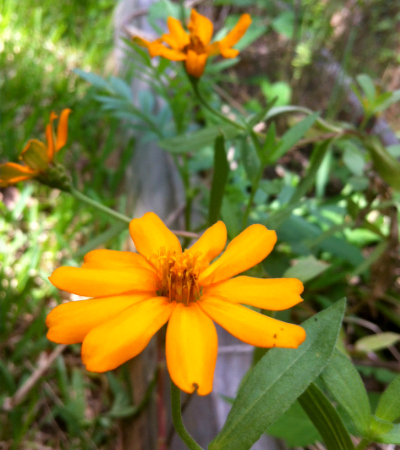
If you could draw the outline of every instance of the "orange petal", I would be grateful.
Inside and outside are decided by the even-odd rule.
[[[212,321],[201,309],[196,303],[190,303],[188,307],[178,302],[172,314],[168,325],[166,337],[166,357],[168,369],[172,380],[180,389],[188,393],[192,393],[196,388],[199,395],[208,395],[212,390],[214,372],[217,358],[218,342],[216,330]]]
[[[220,46],[220,54],[225,58],[231,59],[236,57],[238,56],[240,52],[238,50],[230,48],[228,48]]]
[[[57,268],[49,278],[50,282],[58,288],[68,292],[83,296],[94,297],[113,295],[131,291],[149,291],[154,293],[157,289],[158,278],[154,272],[143,268],[137,267],[133,269],[124,269],[112,270],[85,268],[64,267]]]
[[[208,295],[220,297],[232,302],[246,304],[260,308],[276,311],[287,309],[303,301],[300,295],[303,291],[303,284],[299,280],[292,278],[270,279],[261,279],[245,276],[240,276],[215,285],[211,285],[205,292],[204,295]]]
[[[72,344],[82,342],[86,335],[94,328],[104,323],[125,309],[141,301],[153,297],[148,293],[137,293],[133,294],[104,297],[86,300],[74,301],[62,304],[54,308],[48,315],[46,319],[46,325],[50,328],[46,336],[50,341],[62,344]]]
[[[167,21],[167,25],[170,32],[170,34],[163,34],[162,38],[165,42],[173,48],[179,50],[183,50],[185,46],[187,46],[190,42],[189,36],[184,29],[180,21],[172,17],[168,17]]]
[[[182,61],[186,59],[186,55],[180,51],[168,48],[161,44],[161,39],[158,39],[152,42],[146,40],[139,37],[133,37],[133,41],[144,47],[148,49],[150,57],[161,56],[172,61]]]
[[[212,319],[234,336],[244,342],[255,346],[267,348],[274,347],[296,348],[305,340],[306,334],[304,329],[300,326],[286,323],[261,314],[240,305],[231,303],[211,296],[206,296],[198,304]]]
[[[154,271],[153,266],[142,256],[136,253],[125,251],[119,251],[102,249],[98,249],[87,253],[84,257],[84,263],[81,268],[102,269],[107,269],[116,270],[122,268],[131,268],[140,267]]]
[[[201,43],[205,46],[207,46],[211,40],[213,32],[213,25],[211,21],[206,17],[198,13],[192,8],[190,21],[188,25],[188,28],[191,34],[200,39]]]
[[[215,42],[213,43],[207,47],[207,52],[208,56],[213,56],[221,53],[220,52],[219,42]]]
[[[57,135],[55,149],[56,152],[60,150],[65,145],[67,141],[68,129],[68,118],[69,114],[73,111],[67,108],[62,111],[59,119],[57,131]]]
[[[232,240],[221,257],[200,274],[199,281],[200,285],[205,286],[223,281],[249,269],[263,260],[272,250],[277,240],[276,233],[259,224],[255,224],[250,226]]]
[[[180,51],[172,49],[170,49],[159,43],[153,43],[149,49],[150,56],[160,56],[172,61],[182,61],[186,59],[186,54],[185,54]]]
[[[208,53],[198,54],[191,50],[188,50],[187,55],[185,66],[186,72],[190,75],[197,78],[201,77],[204,71],[207,60]]]
[[[170,231],[156,214],[150,212],[145,214],[142,218],[132,220],[129,226],[130,234],[138,252],[147,259],[154,255],[158,254],[158,251],[162,248],[168,251],[175,252],[177,255],[182,253],[181,245],[177,237]]]
[[[87,370],[95,372],[104,372],[115,368],[139,354],[147,345],[152,337],[168,320],[176,304],[175,302],[169,303],[165,297],[155,297],[136,304],[130,307],[103,324],[95,328],[87,334],[83,342],[82,349],[82,358]]]
[[[209,263],[222,252],[225,247],[227,238],[227,230],[225,225],[222,221],[218,221],[218,222],[206,230],[196,243],[190,247],[190,251],[193,253],[201,252],[203,259]]]
[[[5,186],[9,184],[13,184],[22,181],[35,177],[39,173],[27,167],[14,163],[6,163],[0,165],[0,186]]]
[[[46,146],[41,142],[35,139],[33,139],[28,141],[20,156],[20,157],[25,163],[29,167],[33,170],[38,171],[45,171],[49,164],[49,160]]]
[[[53,121],[59,117],[53,112],[51,112],[50,117],[50,122],[46,127],[46,138],[48,146],[48,157],[49,161],[52,161],[54,157],[54,150],[55,152],[54,145],[54,138]]]
[[[229,48],[235,45],[243,36],[252,22],[251,18],[249,14],[242,14],[238,22],[232,30],[228,33],[226,37],[222,39],[219,43],[220,50],[223,49]]]

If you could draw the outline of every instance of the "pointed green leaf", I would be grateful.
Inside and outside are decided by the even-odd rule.
[[[355,350],[365,352],[382,350],[391,346],[395,344],[400,341],[400,334],[392,332],[385,332],[377,334],[363,337],[356,341],[355,346]]]
[[[396,420],[400,417],[400,373],[389,385],[385,391],[381,396],[376,410],[375,415],[381,419],[386,420],[392,422]]]
[[[287,269],[283,275],[284,278],[298,278],[304,283],[314,278],[322,273],[327,270],[330,266],[329,264],[324,262],[317,259],[312,255],[302,258],[293,266]]]
[[[241,150],[241,160],[245,169],[248,178],[252,183],[257,176],[260,170],[260,162],[258,157],[257,152],[252,142],[247,139],[246,137],[241,140],[240,152]]]
[[[229,165],[227,159],[225,148],[225,141],[222,135],[215,140],[214,151],[214,172],[210,196],[209,209],[209,225],[216,223],[219,219],[222,202],[229,171]]]
[[[272,122],[268,129],[267,134],[262,150],[262,163],[265,165],[267,162],[269,153],[272,152],[275,146],[276,134],[276,129],[275,122]]]
[[[356,78],[363,91],[363,92],[368,100],[369,104],[371,104],[374,102],[376,95],[376,90],[374,84],[372,80],[368,75],[364,74],[359,74]]]
[[[392,429],[388,432],[379,437],[376,438],[376,441],[381,443],[392,444],[400,445],[400,424],[394,424]]]
[[[215,140],[218,136],[223,135],[227,140],[232,139],[240,134],[242,132],[238,128],[228,125],[223,124],[209,127],[183,135],[178,136],[162,140],[159,143],[160,147],[171,153],[176,153],[174,154],[193,152],[213,144]]]
[[[268,158],[268,160],[270,163],[274,162],[280,158],[298,142],[313,125],[317,119],[320,113],[315,113],[308,116],[300,122],[295,125],[288,130],[281,138],[278,144],[271,153]]]
[[[354,450],[354,446],[348,433],[339,415],[321,390],[312,382],[307,389],[299,398],[299,402],[321,435],[326,446],[327,450]]]
[[[282,415],[298,397],[319,374],[327,364],[333,352],[340,328],[346,304],[344,299],[307,320],[303,325],[307,334],[305,342],[297,349],[285,349],[275,348],[270,350],[255,366],[240,387],[238,394],[222,430],[209,446],[209,450],[220,450],[224,449],[247,450],[256,442],[264,431],[282,416]]]
[[[370,154],[374,164],[375,168],[382,178],[391,186],[396,190],[400,190],[400,164],[386,149],[382,144],[377,137],[372,137],[372,136],[367,139],[365,139],[366,147]]]
[[[322,374],[322,379],[333,396],[346,411],[352,420],[358,432],[363,436],[368,436],[371,417],[371,410],[367,394],[361,378],[357,370],[346,356],[337,350],[336,351]]]
[[[295,401],[291,406],[281,417],[280,419],[267,429],[266,434],[283,439],[289,447],[304,447],[313,444],[317,441],[321,442],[322,438],[309,418],[300,405],[298,401]]]

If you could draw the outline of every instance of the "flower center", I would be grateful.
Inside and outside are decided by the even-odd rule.
[[[156,270],[161,280],[161,285],[157,292],[158,295],[167,297],[171,301],[175,301],[187,304],[191,302],[199,300],[201,294],[201,290],[197,282],[199,274],[203,266],[201,252],[194,253],[187,249],[183,254],[176,255],[175,252],[167,251],[164,247],[160,247],[157,255],[154,255],[149,258],[150,262]]]
[[[186,52],[189,50],[191,50],[197,54],[201,54],[206,53],[206,51],[205,47],[198,36],[192,33],[190,33],[190,43],[185,47],[184,51]]]

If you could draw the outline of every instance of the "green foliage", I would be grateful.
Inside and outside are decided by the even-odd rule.
[[[210,444],[210,450],[226,449],[234,447],[239,450],[250,448],[253,443],[257,441],[261,434],[279,418],[320,373],[328,362],[334,349],[345,308],[345,303],[343,299],[330,308],[309,319],[303,325],[307,335],[306,341],[297,349],[272,349],[260,360],[243,382],[222,431]]]
[[[225,141],[222,135],[215,140],[214,149],[214,173],[210,196],[209,221],[210,226],[218,221],[224,195],[224,191],[228,176],[229,170],[229,165],[227,161],[225,147]]]
[[[321,390],[313,383],[311,383],[304,393],[299,398],[299,402],[321,435],[326,446],[327,450],[353,450],[354,446],[348,433],[340,417],[332,405]]]
[[[361,436],[368,436],[369,432],[369,426],[371,418],[371,410],[366,392],[361,378],[349,359],[337,350],[322,374],[322,378],[327,387],[336,400],[343,406],[350,417]]]

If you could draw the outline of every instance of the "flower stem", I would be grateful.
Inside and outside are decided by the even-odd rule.
[[[88,197],[74,188],[70,188],[70,193],[77,199],[84,202],[89,205],[105,213],[118,220],[129,224],[132,219],[100,203],[95,200]]]
[[[89,205],[99,210],[120,221],[129,224],[132,219],[100,203],[95,200],[88,197],[74,188],[70,188],[68,192],[72,195],[77,199],[84,202]],[[201,236],[199,234],[188,231],[169,230],[173,233],[178,236],[182,236],[186,239],[197,239]]]
[[[236,122],[230,119],[212,107],[204,98],[201,93],[199,89],[199,80],[193,77],[189,76],[189,80],[193,88],[195,94],[201,105],[202,105],[208,110],[220,119],[233,126],[243,131],[248,131],[247,127]]]
[[[201,446],[199,446],[186,429],[183,423],[182,418],[181,411],[180,394],[180,390],[171,379],[171,400],[172,418],[175,429],[178,434],[190,450],[203,450]]]

